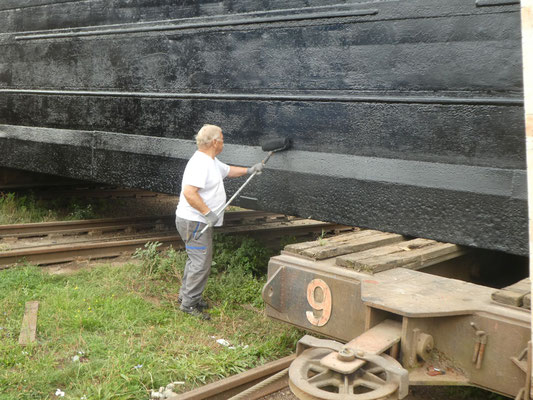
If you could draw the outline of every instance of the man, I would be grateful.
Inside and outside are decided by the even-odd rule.
[[[203,311],[209,307],[202,296],[207,282],[211,267],[213,247],[212,243],[213,227],[222,225],[224,212],[222,208],[226,201],[226,196],[223,181],[225,177],[238,177],[256,172],[260,173],[263,168],[263,163],[258,163],[250,168],[230,166],[219,161],[216,156],[222,152],[224,144],[222,131],[220,127],[213,125],[204,125],[199,131],[196,138],[198,148],[187,164],[183,177],[180,197],[176,212],[176,227],[184,243],[188,255],[178,299],[182,311],[205,320],[210,319],[209,315]],[[207,224],[210,228],[201,236],[197,238],[198,234]]]

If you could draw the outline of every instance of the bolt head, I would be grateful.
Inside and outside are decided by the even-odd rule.
[[[342,361],[351,361],[355,359],[355,354],[353,350],[345,347],[346,348],[342,348],[338,353],[338,354],[337,358]]]

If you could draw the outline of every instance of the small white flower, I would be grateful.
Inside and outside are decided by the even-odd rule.
[[[82,400],[87,400],[87,396],[83,396],[79,399]]]
[[[143,367],[143,365],[141,364],[134,366],[134,369],[139,369]]]
[[[64,397],[65,395],[65,391],[64,393],[61,389],[57,389],[55,393],[55,396],[58,397]]]

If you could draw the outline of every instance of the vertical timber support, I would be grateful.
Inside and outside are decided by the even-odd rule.
[[[533,0],[521,0],[521,20],[523,67],[524,97],[525,113],[527,165],[528,198],[529,230],[529,264],[530,278],[533,277],[533,177],[533,47]],[[531,399],[531,349],[528,356],[528,379],[526,379],[527,384],[524,397],[526,399]],[[531,279],[532,288],[533,290],[533,279]],[[533,326],[531,331],[533,335]],[[533,323],[533,318],[530,319]]]
[[[402,325],[401,344],[401,364],[406,368],[415,368],[417,365],[416,349],[416,345],[420,333],[419,329],[414,328],[412,320],[406,317],[403,317]]]

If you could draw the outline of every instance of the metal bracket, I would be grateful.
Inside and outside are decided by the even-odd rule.
[[[299,355],[305,350],[309,348],[324,348],[329,349],[333,351],[340,351],[343,349],[344,345],[336,341],[332,340],[323,339],[319,339],[309,335],[305,335],[298,341],[296,350],[296,354]]]
[[[487,338],[488,336],[486,332],[478,329],[474,322],[471,322],[470,325],[475,331],[476,339],[474,351],[472,359],[472,363],[476,364],[476,369],[480,369],[483,359],[487,342]]]
[[[282,308],[283,304],[282,299],[282,285],[285,268],[286,267],[282,266],[270,277],[264,286],[262,292],[262,297],[264,302],[279,312],[282,312]]]

